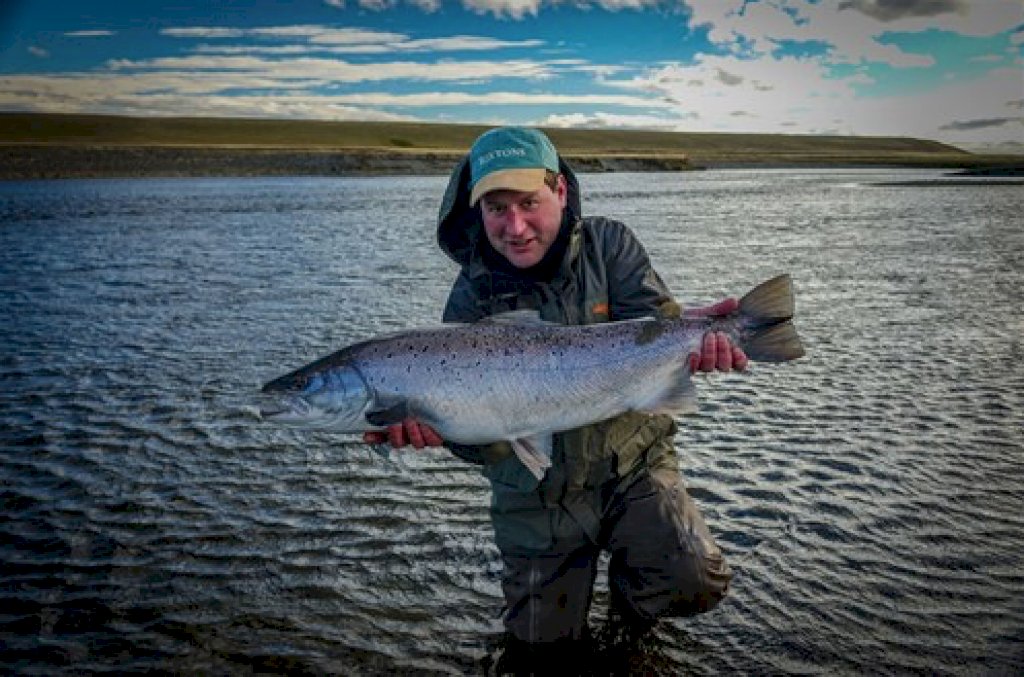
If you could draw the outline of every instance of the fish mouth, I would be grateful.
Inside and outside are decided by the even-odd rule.
[[[272,421],[285,414],[291,410],[280,406],[274,407],[264,406],[266,407],[258,407],[258,415],[261,420],[265,420]]]
[[[290,397],[286,398],[277,398],[258,407],[260,420],[276,422],[299,422],[308,420],[312,416],[313,408],[306,401],[298,397]]]

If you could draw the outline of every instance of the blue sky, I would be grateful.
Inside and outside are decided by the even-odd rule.
[[[704,131],[913,136],[941,140],[967,149],[1024,151],[1024,4],[1019,0],[518,0],[328,0],[197,2],[0,0],[0,110],[125,114],[424,121]]]

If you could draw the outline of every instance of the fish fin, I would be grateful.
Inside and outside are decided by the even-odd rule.
[[[753,289],[739,300],[739,313],[749,318],[754,325],[763,324],[772,324],[791,319],[795,311],[795,307],[792,280],[788,274],[783,274],[762,283]]]
[[[411,416],[407,401],[402,400],[390,406],[375,409],[365,412],[365,418],[368,423],[374,426],[386,427],[393,424],[401,422]]]
[[[770,362],[781,362],[796,359],[805,355],[805,350],[791,320],[795,311],[792,281],[788,274],[783,274],[762,283],[746,294],[739,302],[739,312],[745,318],[749,328],[740,345],[750,360]]]
[[[532,325],[555,324],[541,318],[539,312],[534,309],[523,309],[521,310],[509,311],[485,317],[478,321],[478,324],[501,324],[524,325]]]
[[[749,359],[757,361],[772,362],[783,362],[799,358],[805,355],[805,350],[792,322],[787,320],[764,328],[752,330],[743,340],[741,347]]]
[[[512,449],[522,463],[538,481],[542,480],[546,471],[551,465],[552,435],[540,436],[542,437],[520,438],[511,440]]]
[[[697,393],[688,363],[681,360],[678,365],[667,375],[663,388],[647,401],[635,406],[636,410],[652,414],[666,414],[670,415],[692,413],[697,410]]]

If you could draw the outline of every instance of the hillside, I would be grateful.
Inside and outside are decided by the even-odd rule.
[[[132,176],[309,174],[313,175],[447,173],[454,162],[486,127],[471,125],[204,118],[141,118],[112,116],[0,113],[0,179],[77,176]],[[750,134],[685,133],[620,130],[547,129],[561,153],[583,171],[652,170],[678,170],[729,165],[885,165],[971,168],[1018,162],[1020,158],[975,155],[938,142],[910,138]]]

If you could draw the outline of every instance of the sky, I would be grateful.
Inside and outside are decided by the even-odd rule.
[[[968,150],[1024,153],[1024,0],[332,0],[128,1],[0,0],[0,110],[159,116],[203,116],[343,120],[384,120],[717,132],[903,136],[939,140]]]

